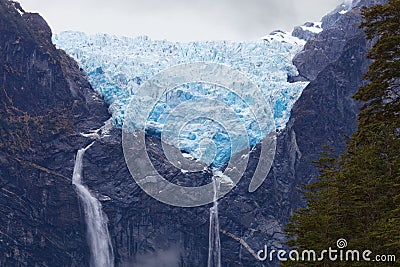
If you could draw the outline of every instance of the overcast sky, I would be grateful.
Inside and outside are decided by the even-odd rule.
[[[69,0],[65,1],[49,0],[19,0],[25,10],[40,13],[47,21],[55,33],[69,29],[89,33],[106,33],[129,36],[147,35],[153,39],[166,39],[174,41],[211,40],[250,40],[257,39],[276,29],[289,31],[296,25],[300,25],[307,21],[319,21],[321,17],[343,2],[343,0],[197,0]]]

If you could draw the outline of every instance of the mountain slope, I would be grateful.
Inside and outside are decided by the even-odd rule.
[[[108,116],[106,106],[93,90],[75,62],[62,51],[56,49],[51,41],[51,31],[47,24],[38,14],[24,13],[15,9],[13,2],[1,0],[0,5],[0,180],[0,266],[58,266],[59,262],[64,262],[66,266],[80,266],[89,257],[86,242],[85,226],[80,217],[79,207],[71,181],[74,154],[76,149],[87,140],[79,137],[79,132],[101,125]]]
[[[309,85],[305,88],[302,95],[293,107],[291,117],[283,134],[279,137],[278,146],[278,155],[273,172],[269,175],[283,186],[279,190],[279,198],[284,204],[285,215],[304,205],[302,198],[302,192],[301,185],[313,182],[318,173],[316,166],[310,162],[318,159],[325,146],[333,148],[337,154],[344,152],[346,140],[345,136],[349,136],[355,131],[356,121],[359,105],[352,97],[359,86],[363,84],[362,77],[367,70],[370,63],[366,58],[366,54],[372,44],[366,41],[364,32],[358,27],[362,21],[360,11],[363,6],[370,6],[384,1],[363,1],[354,1],[352,8],[347,13],[335,11],[323,18],[323,32],[310,39],[305,46],[304,50],[294,58],[294,63],[299,70],[300,76],[293,79],[305,79],[310,81]],[[284,214],[281,218],[287,218]]]

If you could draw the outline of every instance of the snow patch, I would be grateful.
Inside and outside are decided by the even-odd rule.
[[[323,31],[323,30],[322,28],[312,27],[300,26],[303,30],[308,31],[315,33],[319,33]]]
[[[273,32],[261,38],[262,39],[271,42],[275,41],[278,42],[286,44],[294,45],[295,46],[299,46],[303,47],[305,45],[306,41],[303,40],[293,36],[292,35],[290,32],[285,32],[278,30],[277,31],[273,31]]]

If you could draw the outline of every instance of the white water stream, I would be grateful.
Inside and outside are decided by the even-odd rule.
[[[221,253],[220,234],[220,230],[218,214],[218,193],[220,185],[220,182],[217,176],[214,176],[213,178],[214,200],[213,205],[210,209],[210,214],[209,237],[209,246],[208,263],[208,267],[221,267]]]
[[[82,184],[82,171],[83,157],[87,149],[89,149],[93,144],[93,143],[88,146],[79,150],[76,156],[72,182],[75,185],[78,196],[82,203],[85,214],[85,219],[87,226],[87,232],[89,245],[91,253],[91,267],[114,267],[114,257],[112,245],[107,225],[108,220],[106,215],[103,213],[101,203],[93,196],[91,194],[87,187]]]

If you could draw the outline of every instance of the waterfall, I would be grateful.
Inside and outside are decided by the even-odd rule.
[[[208,267],[221,267],[221,256],[220,231],[219,221],[218,214],[218,194],[220,183],[219,179],[214,175],[213,180],[214,198],[213,205],[210,209],[210,213],[209,236],[209,246],[208,263]]]
[[[114,259],[113,250],[107,226],[107,216],[103,213],[101,204],[82,183],[82,169],[83,157],[87,149],[88,149],[95,143],[93,142],[88,146],[79,150],[76,156],[74,169],[73,173],[72,184],[75,185],[77,193],[83,205],[87,227],[87,233],[91,255],[91,267],[114,267]]]

